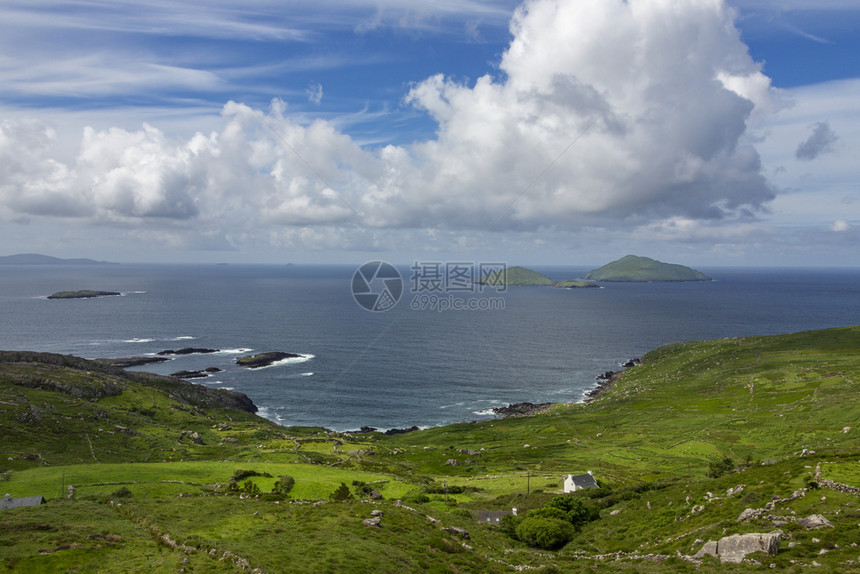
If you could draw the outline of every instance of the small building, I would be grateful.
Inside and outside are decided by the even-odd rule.
[[[25,497],[11,498],[9,494],[6,494],[0,502],[0,510],[33,506],[38,506],[46,503],[45,499],[41,496]]]
[[[498,511],[484,510],[472,511],[472,515],[478,522],[492,524],[499,524],[502,518],[507,515],[517,516],[517,508],[512,508],[512,511]]]
[[[600,488],[593,476],[591,471],[586,472],[588,473],[575,475],[569,474],[564,478],[564,485],[563,489],[565,493],[569,493],[588,488]]]

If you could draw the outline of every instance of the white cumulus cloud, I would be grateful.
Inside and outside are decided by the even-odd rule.
[[[517,9],[509,27],[513,38],[501,60],[499,76],[486,75],[466,85],[439,74],[411,86],[404,101],[428,114],[438,125],[436,138],[406,146],[365,147],[324,119],[298,121],[286,114],[286,105],[276,100],[266,114],[234,101],[225,105],[219,130],[175,140],[149,124],[138,130],[84,128],[76,159],[62,162],[52,157],[52,131],[37,122],[8,121],[0,125],[0,202],[17,214],[85,217],[97,222],[202,221],[234,237],[256,234],[291,242],[315,235],[307,230],[316,226],[498,230],[579,229],[586,225],[645,228],[666,221],[681,222],[750,220],[774,197],[749,136],[749,118],[771,105],[771,84],[751,58],[733,23],[734,12],[721,0],[531,0]],[[322,87],[310,86],[308,98],[322,97]],[[301,228],[301,234],[278,234],[279,228]]]

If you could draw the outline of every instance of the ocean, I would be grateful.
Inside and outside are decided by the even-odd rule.
[[[559,289],[547,287],[509,287],[501,293],[492,288],[447,290],[437,296],[414,281],[416,271],[401,266],[402,292],[395,307],[379,312],[366,311],[354,298],[356,266],[146,265],[124,264],[83,266],[0,266],[0,349],[54,352],[90,358],[140,356],[183,347],[217,348],[219,353],[188,355],[138,369],[162,374],[216,367],[224,370],[196,383],[245,392],[260,408],[260,414],[283,425],[322,426],[340,431],[369,426],[381,429],[422,427],[493,418],[492,408],[518,402],[581,401],[594,384],[595,376],[659,346],[680,341],[773,334],[860,324],[860,269],[700,269],[716,280],[699,283],[604,284],[601,289]],[[252,371],[234,364],[238,356],[279,350],[304,356]],[[122,296],[75,300],[47,300],[54,291],[80,289],[119,291]],[[556,280],[577,278],[589,269],[576,267],[534,267]],[[443,299],[450,308],[458,302],[462,309],[438,310]],[[378,280],[367,285],[375,292],[385,285]]]

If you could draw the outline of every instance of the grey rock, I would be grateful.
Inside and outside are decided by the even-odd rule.
[[[757,518],[763,514],[764,510],[762,509],[757,509],[747,508],[740,514],[737,520],[739,522],[743,522],[750,519]]]
[[[829,528],[834,528],[833,524],[821,514],[814,514],[807,517],[799,519],[797,522],[808,530],[826,527]]]
[[[769,533],[759,533],[737,534],[721,538],[719,541],[707,541],[700,550],[695,554],[693,558],[701,558],[706,555],[718,556],[722,563],[739,563],[743,561],[746,555],[755,552],[764,552],[769,555],[777,555],[783,531],[777,530]]]
[[[362,521],[362,525],[369,527],[381,527],[381,517],[372,517],[374,518],[369,518]]]

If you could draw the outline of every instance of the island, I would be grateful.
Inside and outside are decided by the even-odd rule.
[[[112,263],[103,261],[99,261],[83,258],[65,259],[38,254],[31,254],[20,254],[5,256],[0,256],[0,265],[108,265]]]
[[[86,290],[81,290],[77,291],[63,291],[57,292],[47,297],[49,299],[81,299],[112,296],[120,296],[121,292]]]
[[[587,288],[600,287],[594,283],[586,281],[579,281],[569,280],[556,282],[547,276],[534,270],[519,266],[515,266],[494,272],[477,282],[479,285],[502,286],[549,286],[563,288]]]
[[[606,282],[669,282],[712,281],[710,277],[698,271],[682,265],[661,262],[650,258],[632,255],[628,255],[601,267],[588,272],[583,279]]]
[[[182,379],[186,379],[205,378],[210,376],[213,374],[224,371],[222,369],[215,367],[209,367],[209,368],[198,370],[184,370],[172,373],[170,376]]]
[[[555,282],[553,286],[557,288],[573,289],[576,288],[599,288],[600,286],[593,282],[588,281],[570,280],[561,281]]]
[[[210,354],[219,352],[219,349],[201,348],[188,347],[184,348],[175,350],[171,349],[161,351],[156,354],[162,356],[184,355],[199,354]]]
[[[265,352],[259,354],[240,357],[234,362],[238,365],[253,369],[269,366],[279,361],[294,358],[304,358],[304,355],[282,352]]]

